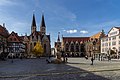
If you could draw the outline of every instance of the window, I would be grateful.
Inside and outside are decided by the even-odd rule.
[[[111,40],[110,36],[109,39],[110,40]]]
[[[115,40],[116,38],[116,36],[112,37],[112,40]]]
[[[119,43],[120,45],[120,40]]]
[[[108,41],[108,38],[106,38],[106,41]]]
[[[67,43],[65,48],[67,49],[65,49],[68,53],[69,49],[69,45]]]
[[[104,43],[103,42],[102,47],[104,47]]]
[[[13,43],[13,46],[15,46],[15,43]]]
[[[104,48],[102,48],[102,52],[104,52]]]
[[[10,38],[10,41],[12,41],[12,38]]]
[[[16,41],[16,38],[14,38],[14,41]]]
[[[46,53],[46,44],[44,44],[44,53]]]
[[[74,52],[74,46],[75,45],[71,44],[71,52]]]
[[[116,42],[112,42],[112,45],[116,45]]]
[[[101,41],[104,42],[104,39]]]
[[[110,33],[110,35],[114,35],[117,34],[117,31]]]
[[[119,46],[119,50],[120,52],[120,48]]]
[[[105,46],[108,46],[108,43],[105,43]]]
[[[80,45],[76,44],[76,52],[79,52],[79,46]]]
[[[111,42],[109,42],[109,46],[111,46]]]

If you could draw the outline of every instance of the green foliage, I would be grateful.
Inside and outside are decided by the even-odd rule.
[[[40,42],[38,41],[34,47],[33,50],[33,55],[34,53],[37,57],[42,56],[43,56],[43,53],[44,51]]]

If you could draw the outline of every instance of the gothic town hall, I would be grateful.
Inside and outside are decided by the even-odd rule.
[[[43,56],[49,56],[51,52],[50,37],[50,35],[46,35],[46,27],[44,17],[43,13],[42,15],[42,18],[41,23],[39,27],[41,28],[39,29],[41,30],[37,31],[37,27],[36,23],[35,14],[33,14],[32,22],[31,27],[31,33],[28,37],[27,34],[24,36],[24,42],[26,46],[26,52],[28,56],[32,56],[32,54],[33,56],[32,51],[34,47],[38,41],[40,42],[44,50],[44,52]]]

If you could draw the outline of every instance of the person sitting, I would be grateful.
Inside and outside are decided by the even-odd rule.
[[[85,59],[88,59],[88,56],[86,54]]]

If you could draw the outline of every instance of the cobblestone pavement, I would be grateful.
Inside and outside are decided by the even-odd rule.
[[[95,60],[94,63],[94,65],[90,65],[91,63],[90,59],[87,60],[83,58],[68,58],[68,63],[64,64],[48,64],[45,62],[45,58],[41,58],[39,59],[21,59],[23,60],[18,59],[14,59],[13,63],[11,63],[11,60],[4,61],[0,61],[0,80],[62,80],[60,79],[65,80],[119,80],[120,78],[120,60],[114,60],[107,62],[109,61],[99,61]]]

